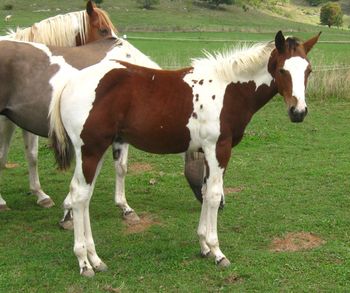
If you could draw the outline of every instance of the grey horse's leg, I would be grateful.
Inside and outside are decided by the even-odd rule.
[[[39,178],[38,171],[38,136],[24,130],[22,131],[25,147],[26,159],[27,159],[29,171],[29,181],[31,193],[37,197],[37,204],[42,207],[47,208],[54,206],[53,200],[42,190]]]
[[[15,128],[15,124],[5,117],[0,115],[0,174],[5,168],[9,147]],[[7,206],[6,202],[2,197],[0,193],[0,212],[5,211],[9,209]]]

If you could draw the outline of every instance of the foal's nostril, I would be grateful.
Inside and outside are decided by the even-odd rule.
[[[291,107],[290,108],[290,112],[293,113],[295,112],[295,107],[293,106]]]

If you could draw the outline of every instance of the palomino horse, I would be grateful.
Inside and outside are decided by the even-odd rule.
[[[282,95],[288,107],[288,114],[292,122],[302,122],[307,113],[305,90],[311,66],[306,56],[318,40],[319,35],[303,43],[295,38],[286,38],[278,31],[273,42],[221,54],[212,55],[207,54],[206,58],[194,60],[191,67],[175,71],[149,69],[121,61],[99,63],[81,71],[65,86],[60,99],[52,102],[50,110],[51,135],[60,167],[68,167],[73,151],[76,157],[76,166],[70,189],[74,219],[74,252],[78,259],[81,274],[85,276],[93,276],[95,271],[107,270],[106,266],[98,256],[96,252],[91,230],[89,214],[89,204],[106,149],[113,143],[129,143],[144,151],[161,154],[194,151],[203,151],[209,172],[203,191],[203,201],[198,230],[199,240],[202,256],[213,255],[217,264],[226,267],[231,263],[220,250],[217,232],[217,217],[218,209],[223,193],[223,175],[231,154],[231,148],[239,143],[243,136],[244,130],[254,114],[278,93]]]
[[[64,47],[73,47],[82,45],[97,40],[115,35],[115,28],[105,12],[97,7],[90,1],[87,2],[86,10],[82,11],[74,12],[49,18],[37,23],[30,27],[25,29],[19,29],[15,32],[11,32],[1,39],[9,39],[25,41],[31,41],[48,45]],[[37,196],[37,202],[40,206],[48,208],[54,205],[52,199],[42,190],[39,178],[37,165],[38,143],[38,137],[30,132],[23,130],[23,138],[25,143],[26,157],[28,162],[30,187],[31,193]],[[15,124],[4,116],[0,116],[0,174],[5,166],[10,142],[15,129]],[[5,200],[0,196],[0,211],[8,209]],[[27,99],[33,97],[27,96]]]

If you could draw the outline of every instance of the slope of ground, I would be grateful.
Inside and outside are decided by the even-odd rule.
[[[144,10],[139,8],[133,0],[122,1],[104,0],[102,7],[109,12],[114,22],[121,31],[211,31],[274,32],[276,27],[285,31],[295,32],[302,31],[314,31],[315,27],[304,23],[317,24],[318,20],[317,11],[318,8],[311,8],[299,3],[288,5],[278,5],[271,11],[264,11],[254,8],[244,11],[241,7],[233,6],[224,6],[220,9],[214,10],[197,5],[190,1],[181,0],[177,1],[163,0],[151,10]],[[39,0],[30,2],[23,0],[14,1],[8,0],[5,4],[0,4],[0,32],[8,28],[12,28],[18,26],[27,26],[34,21],[38,21],[44,18],[61,13],[84,9],[84,2],[76,0],[67,2],[68,1]],[[7,22],[3,21],[6,15],[12,15],[11,21]],[[12,5],[12,9],[5,10],[5,5]]]

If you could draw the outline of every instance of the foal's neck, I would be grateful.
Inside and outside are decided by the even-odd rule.
[[[259,110],[277,94],[277,87],[275,83],[274,79],[269,72],[268,73],[267,65],[253,73],[250,73],[252,77],[243,77],[243,80],[247,80],[244,82],[240,82],[236,83],[237,87],[241,87],[236,89],[242,94],[234,98],[237,99],[242,99],[241,103],[245,105],[247,110],[251,116]]]

